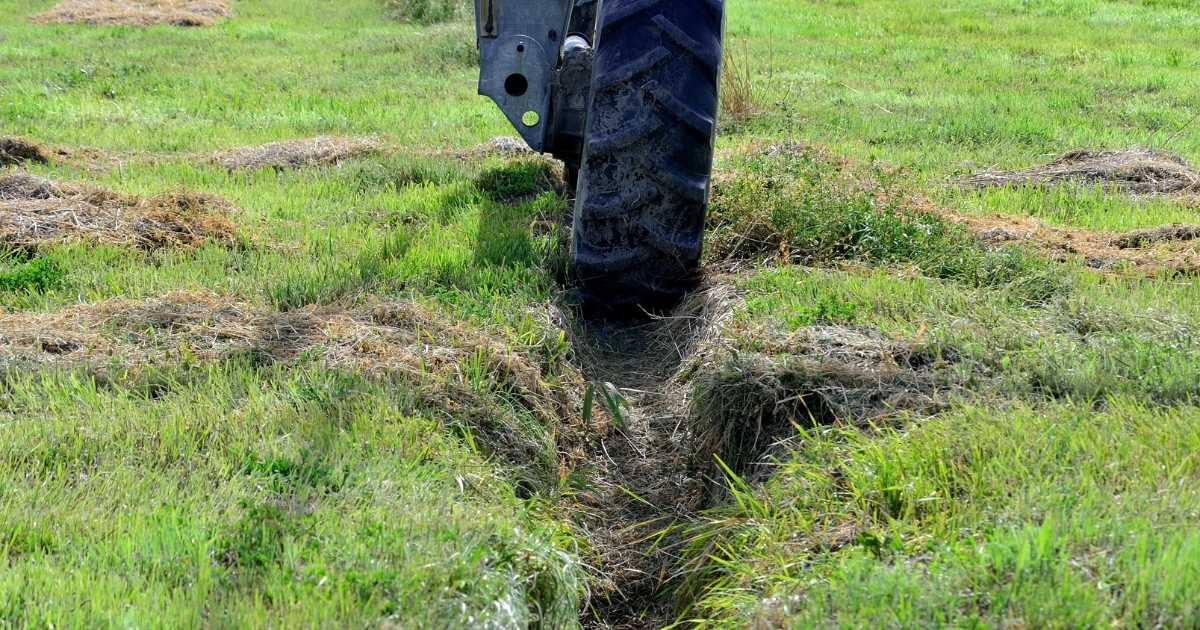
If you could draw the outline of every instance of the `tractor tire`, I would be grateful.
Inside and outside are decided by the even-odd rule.
[[[592,82],[573,225],[570,274],[588,315],[609,318],[628,318],[669,309],[694,287],[702,248],[710,186],[717,115],[724,20],[724,0],[602,0],[598,14]]]

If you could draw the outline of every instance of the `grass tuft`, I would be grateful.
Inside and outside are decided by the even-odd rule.
[[[740,48],[733,42],[726,43],[722,66],[720,93],[720,113],[722,122],[734,125],[743,124],[762,114],[764,110],[761,93],[756,89],[751,70],[751,58],[747,39],[742,37]]]
[[[900,174],[873,167],[863,173],[845,161],[833,159],[819,150],[787,143],[777,147],[751,151],[735,157],[724,175],[714,185],[708,252],[710,259],[736,259],[772,257],[808,265],[824,265],[845,261],[858,261],[879,265],[913,265],[924,275],[961,281],[976,286],[997,286],[1039,272],[1047,263],[1017,249],[988,250],[962,228],[919,206],[912,194],[900,181]]]
[[[424,25],[434,24],[451,21],[467,15],[467,4],[461,0],[384,0],[385,8],[389,16],[396,20]]]
[[[511,160],[501,165],[485,169],[475,179],[475,186],[490,198],[497,201],[510,201],[549,190],[561,190],[565,188],[561,175],[549,160],[539,157],[524,157]]]

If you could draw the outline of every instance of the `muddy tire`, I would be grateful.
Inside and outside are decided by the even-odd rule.
[[[572,233],[571,276],[589,314],[610,317],[626,317],[670,308],[694,286],[702,247],[711,176],[722,47],[724,0],[604,0],[598,17],[591,93]]]

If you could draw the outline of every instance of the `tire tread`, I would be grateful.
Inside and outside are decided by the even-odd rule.
[[[594,78],[577,197],[572,244],[571,275],[588,311],[598,315],[624,317],[669,308],[694,285],[701,253],[710,182],[720,68],[724,0],[604,0],[598,19]]]

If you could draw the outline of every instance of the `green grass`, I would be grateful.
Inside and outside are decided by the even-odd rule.
[[[970,233],[939,215],[911,205],[912,192],[900,180],[900,174],[871,168],[867,174],[811,150],[798,149],[735,156],[724,166],[737,174],[716,184],[708,237],[709,258],[760,258],[778,253],[782,260],[817,266],[851,260],[882,265],[911,264],[926,276],[954,279],[974,286],[993,286],[1036,277],[1048,265],[1018,249],[987,250]]]
[[[822,144],[859,159],[903,167],[937,193],[948,178],[986,166],[1016,168],[1032,166],[1073,148],[1115,149],[1133,145],[1161,145],[1195,115],[1200,89],[1194,79],[1200,60],[1194,41],[1200,14],[1192,3],[1103,0],[971,0],[923,3],[917,12],[910,3],[882,0],[839,2],[745,0],[734,5],[728,26],[730,35],[746,38],[763,101],[776,104],[769,116],[742,129],[742,133],[803,140]],[[1054,222],[1092,227],[1146,227],[1196,215],[1172,203],[1144,205],[1124,202],[1036,215]],[[1027,214],[1030,206],[1047,206],[1041,192],[986,191],[961,202],[964,208]],[[1195,160],[1200,157],[1200,126],[1180,132],[1167,148]],[[1114,209],[1125,215],[1132,209],[1137,218],[1105,219]],[[945,200],[958,199],[947,190]]]
[[[389,620],[406,627],[440,628],[492,622],[500,627],[524,626],[539,618],[550,628],[573,619],[580,573],[559,533],[534,517],[502,477],[421,411],[413,393],[400,386],[369,383],[353,374],[307,369],[285,371],[230,363],[105,381],[73,373],[11,374],[4,381],[0,487],[4,490],[0,511],[0,622],[9,627],[155,627],[374,626]]]
[[[1196,113],[1199,10],[1187,2],[1084,0],[947,0],[935,3],[736,0],[730,3],[729,34],[746,39],[753,76],[767,106],[764,116],[726,129],[709,241],[713,261],[738,265],[739,330],[798,333],[812,326],[858,327],[915,348],[957,392],[932,419],[895,414],[875,429],[856,418],[809,430],[771,478],[734,487],[730,500],[682,523],[686,577],[672,582],[687,623],[703,627],[1196,627],[1200,616],[1189,586],[1199,580],[1196,490],[1200,384],[1200,296],[1193,277],[1104,274],[1014,248],[992,250],[937,216],[916,214],[902,196],[919,193],[966,212],[1026,214],[1057,224],[1117,230],[1196,221],[1194,209],[1168,199],[1135,201],[1080,187],[955,190],[946,181],[982,166],[1024,167],[1071,148],[1160,143]],[[588,484],[586,470],[558,474],[560,426],[540,420],[482,361],[464,357],[458,377],[478,400],[470,409],[453,409],[418,383],[320,367],[315,355],[284,365],[254,352],[200,364],[179,353],[152,365],[33,370],[10,364],[0,379],[0,627],[572,627],[587,584],[588,542],[575,530],[569,493]],[[536,347],[540,364],[571,354],[569,341],[546,316],[566,277],[565,210],[553,170],[539,159],[466,159],[430,153],[513,133],[496,107],[476,95],[470,22],[437,15],[396,20],[389,3],[238,0],[234,18],[209,29],[35,26],[24,19],[53,0],[0,0],[0,131],[45,142],[154,153],[101,172],[32,165],[37,174],[146,195],[187,188],[228,198],[241,236],[236,246],[152,252],[92,243],[46,247],[0,265],[0,305],[13,318],[116,298],[145,299],[180,290],[202,290],[276,311],[410,299],[443,311],[507,347]],[[326,168],[232,172],[188,160],[195,153],[325,133],[384,135],[398,147]],[[1200,158],[1200,126],[1179,132],[1168,149]],[[795,140],[829,147],[827,153],[767,150]],[[748,357],[763,352],[763,338],[750,334],[733,342]],[[520,441],[532,456],[513,462],[500,439]]]
[[[735,499],[689,531],[694,556],[706,559],[693,565],[692,578],[710,588],[694,627],[742,627],[752,620],[778,627],[908,628],[1087,627],[1195,627],[1200,611],[1191,586],[1200,576],[1200,540],[1193,526],[1200,503],[1196,480],[1200,419],[1192,406],[1182,410],[1156,409],[1128,399],[1112,399],[1111,408],[1101,413],[1071,403],[1032,407],[967,407],[900,432],[883,430],[873,435],[835,429],[808,432],[774,477],[761,487],[735,486]]]

